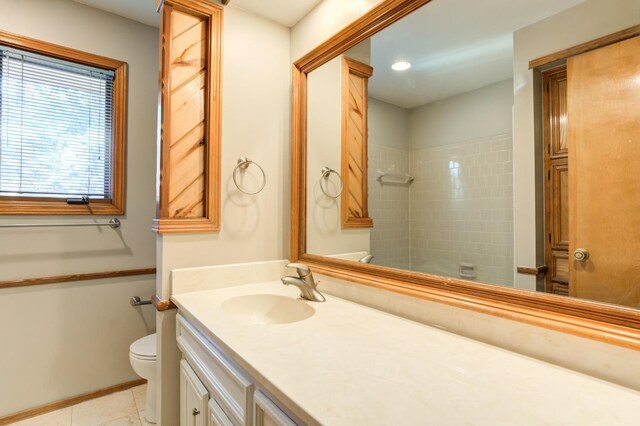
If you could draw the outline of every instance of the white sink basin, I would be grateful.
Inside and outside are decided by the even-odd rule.
[[[312,316],[315,312],[314,308],[302,300],[278,295],[264,294],[255,294],[235,297],[222,303],[221,307],[224,312],[232,317],[256,324],[280,324],[291,323],[301,321]]]

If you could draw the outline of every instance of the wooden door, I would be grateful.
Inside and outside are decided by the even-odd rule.
[[[569,217],[570,296],[636,307],[640,307],[640,36],[624,41],[570,58],[567,63],[568,79],[569,165]],[[585,248],[590,255],[586,261],[575,261],[573,254],[577,248]]]
[[[543,73],[543,124],[544,146],[545,206],[545,260],[548,267],[545,283],[545,291],[554,294],[569,295],[569,279],[568,260],[569,238],[568,173],[567,101],[567,80],[566,63],[563,66]]]

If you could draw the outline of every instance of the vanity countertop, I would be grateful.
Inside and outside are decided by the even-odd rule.
[[[296,414],[303,410],[302,420],[325,425],[415,425],[426,424],[449,425],[467,424],[480,425],[632,425],[637,425],[640,393],[632,390],[434,328],[327,295],[325,303],[306,302],[316,310],[314,315],[301,321],[285,324],[256,324],[230,317],[221,307],[222,302],[237,296],[253,294],[272,294],[296,297],[299,291],[293,287],[285,287],[279,281],[173,295],[172,299],[186,317],[277,397],[294,404]]]

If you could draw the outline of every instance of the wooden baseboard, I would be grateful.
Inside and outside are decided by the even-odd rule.
[[[18,412],[4,417],[0,417],[0,426],[8,425],[12,423],[60,409],[72,406],[85,401],[97,398],[117,392],[129,389],[146,383],[146,379],[140,379],[131,381],[77,396],[65,399],[33,408]]]

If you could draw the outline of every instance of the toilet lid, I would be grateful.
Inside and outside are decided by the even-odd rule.
[[[141,357],[156,357],[156,335],[155,333],[139,339],[132,343],[130,347],[130,352],[135,355]]]

